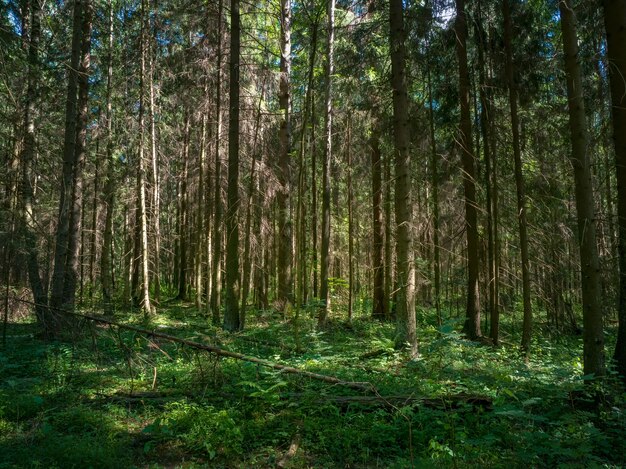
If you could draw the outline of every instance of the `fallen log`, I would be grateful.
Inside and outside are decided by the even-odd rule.
[[[336,377],[315,373],[297,368],[276,363],[256,357],[249,356],[236,352],[229,351],[216,346],[197,342],[181,338],[160,332],[155,331],[118,323],[109,319],[78,313],[67,313],[74,316],[87,319],[96,322],[113,326],[142,334],[148,337],[154,337],[163,339],[197,349],[207,351],[216,355],[244,361],[280,371],[286,373],[293,374],[328,383],[366,391],[371,391],[375,390],[374,386],[368,382],[360,382],[346,381]]]

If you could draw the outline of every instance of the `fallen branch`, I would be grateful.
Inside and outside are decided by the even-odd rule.
[[[491,410],[493,405],[492,401],[489,397],[472,395],[462,393],[443,396],[436,398],[427,398],[409,395],[373,396],[322,396],[303,393],[291,393],[289,394],[282,394],[281,398],[288,400],[293,399],[305,399],[311,397],[315,403],[332,403],[342,407],[346,407],[351,404],[369,405],[396,408],[406,406],[422,405],[426,407],[448,410],[457,409],[465,405],[470,405],[475,408],[481,408],[485,410]]]
[[[159,332],[128,325],[122,324],[100,317],[77,313],[68,313],[75,316],[88,319],[92,321],[117,327],[121,329],[132,331],[151,337],[156,337],[197,349],[207,351],[216,355],[244,361],[280,371],[286,373],[299,375],[327,383],[344,386],[365,391],[375,390],[373,385],[368,382],[357,382],[347,381],[331,376],[315,373],[276,363],[263,359],[246,355],[239,353],[226,350],[216,346],[196,342]]]

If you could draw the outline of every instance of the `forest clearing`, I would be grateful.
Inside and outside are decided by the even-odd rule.
[[[3,312],[0,357],[0,468],[186,467],[622,467],[626,459],[626,0],[0,0],[0,306]]]

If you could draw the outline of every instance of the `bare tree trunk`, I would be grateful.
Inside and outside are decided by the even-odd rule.
[[[197,195],[195,238],[195,283],[196,289],[195,302],[198,313],[202,313],[203,309],[203,305],[202,301],[204,284],[202,277],[203,270],[202,267],[204,255],[204,224],[205,184],[204,179],[206,162],[207,116],[203,113],[201,121],[201,136],[199,158]]]
[[[587,129],[581,72],[578,60],[578,46],[576,16],[569,0],[560,0],[559,5],[567,83],[569,116],[572,147],[572,163],[574,171],[576,204],[578,220],[578,233],[581,265],[583,312],[583,343],[584,373],[601,376],[605,374],[604,355],[604,342],[603,321],[600,298],[601,292],[600,273],[596,239],[596,226],[592,179],[589,158],[587,151]]]
[[[390,43],[393,103],[393,122],[395,169],[395,199],[397,271],[398,285],[396,315],[396,332],[395,343],[397,348],[404,347],[408,344],[411,356],[415,358],[418,354],[416,328],[415,295],[415,272],[413,254],[413,220],[411,194],[411,163],[409,151],[408,100],[405,65],[406,55],[404,17],[403,4],[402,0],[390,0],[389,13]]]
[[[619,279],[618,334],[614,357],[617,362],[617,370],[626,382],[626,88],[624,80],[626,73],[626,24],[624,24],[626,16],[626,3],[622,0],[603,0],[604,14],[608,53],[611,102],[617,183],[618,240],[619,262]]]
[[[515,178],[517,194],[517,201],[519,232],[522,270],[522,290],[524,315],[521,347],[527,357],[530,352],[530,343],[532,331],[532,313],[530,275],[526,211],[526,199],[521,157],[520,138],[519,134],[520,128],[518,113],[518,91],[515,83],[512,44],[512,29],[510,7],[510,0],[503,0],[504,32],[504,40],[506,55],[506,63],[505,67],[509,91],[509,98],[513,143],[512,141],[515,167]]]
[[[210,298],[212,321],[214,325],[219,324],[220,318],[221,271],[222,239],[222,216],[223,210],[222,206],[221,161],[221,145],[222,121],[221,108],[222,50],[223,0],[219,0],[218,5],[218,35],[217,54],[216,77],[216,99],[215,103],[216,121],[215,148],[215,184],[214,204],[215,210],[213,229],[213,255],[212,270],[211,274],[212,278],[212,289]]]
[[[154,71],[155,67],[153,58],[152,47],[156,39],[150,39],[150,46],[148,50],[149,95],[149,115],[151,151],[152,181],[152,212],[154,235],[153,270],[152,274],[153,282],[153,302],[158,305],[160,297],[161,285],[161,240],[160,217],[160,180],[158,159],[155,114],[155,104]],[[152,32],[156,37],[156,31]]]
[[[392,289],[394,276],[393,265],[393,248],[392,237],[393,239],[392,220],[393,215],[392,206],[392,191],[391,160],[388,156],[383,159],[384,169],[384,213],[385,217],[384,238],[384,292],[386,308],[385,309],[387,314],[386,318],[390,319],[395,316],[395,304],[391,301],[394,296]]]
[[[281,30],[280,45],[281,49],[279,95],[279,105],[281,116],[279,135],[278,174],[278,179],[280,186],[277,194],[279,235],[278,256],[278,286],[277,299],[280,308],[284,311],[288,303],[293,303],[293,280],[292,275],[293,253],[293,245],[290,196],[291,188],[291,131],[290,81],[291,69],[291,0],[280,0],[280,22]]]
[[[226,271],[224,329],[228,331],[236,331],[241,329],[241,318],[239,312],[239,290],[240,286],[239,263],[239,237],[238,214],[240,202],[239,195],[239,155],[240,105],[240,6],[239,0],[231,0],[231,26],[230,49],[229,80],[229,140],[227,200],[226,225],[227,244],[226,249]]]
[[[178,292],[177,299],[185,301],[188,296],[188,281],[187,277],[188,263],[187,255],[188,247],[188,227],[189,223],[188,204],[188,192],[187,194],[188,179],[190,136],[190,120],[189,111],[185,109],[185,117],[182,154],[183,162],[183,168],[180,181],[179,204],[178,237],[179,246],[178,259]]]
[[[331,196],[331,180],[330,176],[332,156],[332,101],[333,91],[332,86],[334,70],[334,28],[335,0],[328,0],[327,7],[328,25],[326,66],[325,115],[325,143],[323,167],[322,208],[321,261],[321,283],[320,294],[321,306],[318,319],[320,324],[325,324],[330,308],[329,284],[330,246],[331,218],[330,214]]]
[[[352,176],[351,121],[348,116],[347,129],[347,140],[346,144],[347,158],[347,186],[348,220],[348,307],[348,320],[351,321],[353,314],[354,293],[355,287],[354,264],[354,232],[353,209],[353,193]]]
[[[489,88],[485,72],[486,63],[484,53],[487,41],[482,25],[482,18],[479,18],[476,27],[476,33],[478,37],[479,84],[480,112],[480,129],[483,139],[483,147],[485,166],[485,186],[487,233],[487,279],[489,295],[490,335],[494,345],[499,345],[499,324],[500,320],[498,298],[499,273],[497,265],[496,244],[497,234],[496,209],[496,195],[493,182],[495,171],[492,167],[495,154],[492,154],[492,115]]]
[[[242,291],[240,313],[241,328],[244,329],[247,304],[250,290],[250,280],[252,268],[251,244],[252,206],[253,196],[257,185],[255,175],[257,160],[261,152],[257,147],[260,128],[262,105],[265,93],[265,80],[262,86],[262,91],[259,96],[252,148],[253,157],[249,177],[249,184],[245,212],[244,243],[242,286]]]
[[[35,303],[35,312],[39,323],[44,327],[44,332],[49,333],[48,326],[47,292],[41,277],[35,230],[36,225],[33,212],[33,188],[32,183],[34,162],[36,147],[35,113],[39,94],[39,48],[41,33],[41,3],[37,0],[33,0],[31,7],[31,24],[29,41],[27,83],[26,100],[24,110],[24,129],[25,133],[21,156],[22,171],[20,196],[21,202],[21,226],[27,257],[28,276]],[[10,280],[10,264],[6,262],[4,266],[6,270],[7,288]],[[9,250],[5,251],[6,261],[8,261]]]
[[[142,0],[141,7],[142,22],[140,44],[140,86],[139,109],[139,133],[138,137],[139,141],[138,158],[137,181],[137,189],[139,200],[139,216],[138,218],[140,234],[140,252],[141,278],[141,286],[140,299],[142,308],[147,315],[153,312],[151,306],[149,288],[149,262],[146,199],[145,166],[144,156],[145,132],[145,86],[146,66],[145,62],[147,33],[147,23],[146,0]]]
[[[388,314],[387,310],[388,302],[385,296],[384,281],[384,276],[385,272],[383,259],[384,237],[383,215],[382,204],[382,165],[380,143],[380,125],[377,120],[372,125],[370,144],[372,184],[372,203],[373,223],[372,225],[373,237],[372,267],[373,271],[373,305],[372,316],[377,319],[383,319],[387,318]],[[376,115],[373,119],[379,119]]]
[[[467,60],[467,24],[464,0],[456,0],[456,11],[457,15],[454,28],[456,33],[456,49],[459,66],[459,84],[460,106],[461,113],[459,142],[460,146],[465,198],[465,215],[467,246],[467,255],[468,277],[466,315],[464,331],[469,338],[475,339],[481,336],[479,296],[478,291],[479,260],[478,243],[477,206],[475,179],[475,165],[472,144],[472,131],[470,111],[470,87]]]
[[[66,269],[69,250],[70,224],[73,186],[76,163],[76,141],[78,100],[77,96],[80,68],[82,61],[82,34],[85,5],[89,0],[74,0],[71,62],[68,72],[68,82],[65,115],[65,128],[63,154],[63,164],[56,237],[55,253],[50,302],[51,314],[56,316],[66,302],[64,295],[65,291]],[[58,331],[59,324],[50,324],[55,330],[51,331],[54,336]]]
[[[429,102],[429,122],[431,153],[430,164],[432,192],[433,234],[433,247],[434,301],[438,325],[442,326],[441,301],[441,272],[440,249],[440,227],[439,204],[439,179],[438,168],[437,143],[435,138],[434,115],[434,104],[432,96],[432,90],[430,64],[429,62],[427,73]]]

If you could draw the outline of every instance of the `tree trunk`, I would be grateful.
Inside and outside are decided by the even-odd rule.
[[[321,283],[320,294],[321,306],[318,319],[321,325],[326,322],[330,306],[329,283],[331,218],[330,214],[331,196],[331,186],[330,175],[332,155],[332,101],[333,91],[332,86],[334,70],[334,28],[335,0],[329,0],[327,4],[328,27],[326,67],[325,114],[325,144],[323,166],[322,208],[321,261]]]
[[[223,329],[233,332],[241,329],[241,319],[239,313],[239,290],[240,286],[239,261],[239,239],[238,212],[240,203],[239,196],[239,166],[240,92],[240,7],[239,0],[231,0],[231,24],[229,78],[229,139],[227,200],[226,225],[227,244],[226,249],[226,282],[224,322]]]
[[[354,200],[353,191],[352,176],[351,121],[348,116],[347,129],[347,140],[346,144],[347,158],[347,165],[346,169],[347,175],[347,193],[348,215],[348,321],[352,320],[353,313],[354,293],[355,289],[354,266],[354,232],[353,209]]]
[[[40,1],[33,1],[31,8],[31,23],[29,44],[26,100],[24,110],[24,141],[21,156],[22,171],[21,178],[21,221],[22,235],[26,251],[29,280],[35,304],[35,312],[39,323],[44,327],[44,331],[48,334],[49,321],[45,286],[41,278],[35,231],[36,225],[33,212],[33,188],[32,183],[34,162],[36,147],[35,113],[39,94],[39,48],[41,33],[41,5]],[[8,262],[4,266],[6,270],[7,288],[9,283],[10,275],[10,266]]]
[[[215,157],[214,170],[215,178],[214,187],[215,191],[214,196],[214,206],[215,213],[213,227],[213,253],[212,270],[211,274],[212,278],[212,288],[210,301],[212,321],[214,325],[219,324],[220,318],[221,271],[222,241],[222,216],[223,210],[222,205],[221,146],[222,120],[221,108],[222,50],[223,0],[219,0],[218,5],[218,23],[217,27],[218,33],[216,74],[216,99],[215,103],[216,121],[215,146]]]
[[[186,301],[188,296],[188,281],[187,277],[188,265],[188,235],[189,218],[188,207],[188,188],[189,151],[191,136],[189,111],[185,110],[185,117],[182,155],[183,159],[183,168],[180,181],[179,204],[178,239],[179,245],[178,268],[178,292],[177,299]]]
[[[619,279],[618,334],[614,357],[617,362],[617,370],[626,382],[626,86],[624,80],[626,76],[626,3],[622,0],[603,0],[604,15],[607,43],[607,52],[609,63],[609,71],[611,102],[617,183],[618,240],[619,262]]]
[[[393,103],[393,122],[395,169],[395,198],[397,274],[398,284],[396,315],[396,332],[395,343],[397,348],[408,346],[412,357],[418,356],[418,348],[416,332],[415,293],[415,272],[413,254],[413,239],[412,226],[413,220],[411,194],[411,163],[409,149],[408,100],[405,65],[406,54],[403,4],[402,0],[390,0],[389,13],[390,43]]]
[[[569,0],[560,0],[559,5],[563,43],[568,96],[569,119],[572,148],[572,155],[571,159],[574,171],[575,189],[581,269],[583,312],[584,374],[604,375],[604,344],[603,321],[600,298],[601,293],[600,274],[596,238],[596,224],[591,171],[587,151],[588,139],[581,71],[578,61],[578,46],[576,16]]]
[[[481,336],[479,296],[478,295],[479,258],[478,245],[477,204],[475,182],[476,178],[474,156],[472,146],[472,130],[469,99],[470,89],[469,75],[467,61],[467,24],[464,0],[456,0],[456,19],[454,27],[456,34],[456,50],[459,68],[460,122],[460,132],[459,139],[463,176],[463,182],[465,198],[465,216],[467,247],[467,256],[468,278],[466,316],[464,327],[464,333],[471,339],[475,339]]]
[[[280,46],[281,50],[280,65],[279,106],[281,115],[279,135],[278,170],[279,189],[277,194],[279,235],[278,258],[278,286],[277,299],[280,308],[285,311],[287,304],[293,302],[293,282],[292,275],[293,253],[293,245],[290,195],[291,191],[291,109],[290,79],[291,71],[291,0],[280,0],[280,23],[281,29]]]
[[[370,141],[370,145],[372,184],[372,207],[373,219],[372,223],[373,239],[372,265],[373,273],[373,305],[372,316],[377,319],[383,319],[387,318],[387,309],[388,303],[385,296],[384,281],[384,276],[385,272],[383,259],[384,237],[384,232],[382,202],[382,165],[380,143],[380,131],[379,124],[376,120],[372,125]]]
[[[485,67],[488,67],[485,60],[485,46],[487,42],[482,25],[482,18],[479,18],[476,27],[476,33],[478,37],[478,53],[479,69],[480,129],[483,140],[483,150],[485,166],[485,186],[487,233],[487,279],[489,295],[490,335],[494,345],[499,345],[499,324],[500,320],[498,300],[498,293],[499,275],[497,266],[496,243],[497,235],[496,208],[496,194],[493,181],[495,172],[493,159],[496,155],[492,153],[492,116],[489,86],[485,73]]]
[[[140,247],[141,285],[140,300],[142,308],[147,315],[153,313],[150,301],[149,284],[149,263],[148,240],[146,197],[144,150],[145,138],[145,82],[146,68],[145,63],[147,30],[147,15],[145,2],[148,0],[142,0],[141,5],[141,14],[142,22],[140,44],[140,85],[139,108],[139,133],[138,137],[139,141],[137,179],[137,188],[139,200],[139,216],[138,218],[140,234]]]
[[[78,101],[77,96],[80,68],[83,61],[82,52],[82,36],[84,12],[86,4],[89,0],[74,0],[72,44],[71,62],[68,72],[68,82],[65,115],[65,127],[63,153],[63,164],[59,203],[58,222],[56,234],[55,253],[50,302],[51,313],[56,316],[65,305],[66,300],[64,296],[70,232],[70,222],[72,206],[72,196],[76,162],[76,155],[77,111]],[[58,328],[59,324],[49,324],[54,328]],[[61,331],[51,331],[53,335]]]
[[[438,166],[437,143],[435,138],[434,115],[434,104],[432,94],[431,72],[429,63],[427,72],[428,86],[429,112],[429,123],[431,151],[430,166],[431,175],[432,195],[431,199],[432,203],[433,223],[433,252],[434,294],[434,301],[437,317],[438,326],[442,326],[441,301],[441,272],[440,249],[440,227],[439,204],[439,179]]]
[[[505,67],[509,91],[509,100],[512,131],[516,189],[520,246],[521,255],[522,277],[523,315],[523,325],[521,346],[524,353],[528,356],[530,352],[530,343],[532,331],[532,315],[530,273],[527,230],[526,207],[526,199],[521,157],[520,138],[520,126],[518,114],[518,93],[515,81],[512,45],[512,29],[510,7],[510,0],[503,0],[504,32],[504,41],[506,53],[506,63]]]

